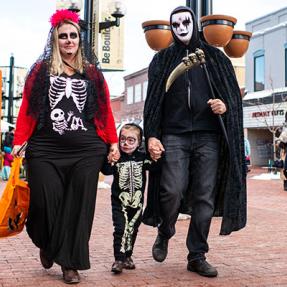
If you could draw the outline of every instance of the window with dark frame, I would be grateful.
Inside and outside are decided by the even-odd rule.
[[[264,54],[260,54],[260,55],[254,57],[254,91],[260,91],[264,90],[265,86],[264,75],[265,68],[264,70]]]

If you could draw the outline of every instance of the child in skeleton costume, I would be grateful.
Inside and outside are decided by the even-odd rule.
[[[135,266],[131,257],[138,230],[142,217],[144,194],[146,179],[146,170],[153,166],[151,160],[147,159],[146,154],[138,150],[142,140],[142,130],[137,124],[126,124],[121,128],[119,139],[121,156],[119,160],[115,165],[105,164],[102,172],[107,175],[112,173],[114,176],[111,198],[112,204],[112,215],[114,227],[114,252],[115,262],[113,263],[111,271],[117,274],[122,272],[123,268],[134,270]]]
[[[26,79],[23,95],[23,99],[16,125],[13,154],[17,156],[19,149],[23,143],[28,142],[26,153],[28,182],[31,191],[29,212],[26,225],[28,234],[34,243],[40,250],[40,259],[43,267],[47,269],[51,268],[54,262],[61,266],[65,283],[77,283],[81,280],[77,270],[85,270],[90,268],[88,245],[92,226],[95,207],[98,175],[109,149],[108,157],[110,161],[116,160],[119,156],[116,131],[113,117],[110,106],[109,94],[107,86],[103,76],[96,66],[96,58],[89,52],[87,47],[81,38],[79,22],[79,17],[76,13],[66,10],[58,10],[51,18],[52,25],[44,53],[32,67]]]

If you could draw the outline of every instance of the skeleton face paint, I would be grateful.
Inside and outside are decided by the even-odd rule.
[[[181,12],[174,14],[171,19],[172,29],[177,38],[186,45],[188,45],[191,39],[193,31],[193,23],[191,15],[189,12]]]
[[[122,151],[127,154],[132,154],[136,149],[139,145],[139,141],[137,132],[130,130],[122,129],[120,139],[119,137],[120,147],[121,151]]]
[[[72,57],[72,58],[75,56],[77,51],[79,47],[79,43],[80,39],[78,33],[77,28],[71,24],[64,24],[58,28],[58,32],[59,36],[58,39],[60,54],[61,54],[63,58]]]

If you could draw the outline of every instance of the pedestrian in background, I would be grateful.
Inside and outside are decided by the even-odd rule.
[[[7,181],[9,179],[10,173],[11,168],[13,160],[13,157],[11,153],[12,150],[11,147],[5,146],[4,149],[3,163],[2,172],[2,180]]]
[[[2,145],[4,149],[5,146],[8,147],[12,148],[13,144],[14,137],[14,133],[15,129],[13,127],[10,131],[5,133],[5,137],[3,142]]]
[[[89,252],[89,242],[94,214],[97,190],[98,176],[104,160],[108,153],[109,161],[115,160],[119,155],[115,125],[110,106],[110,98],[108,88],[102,73],[97,67],[96,57],[90,50],[90,46],[81,39],[78,14],[68,10],[58,10],[51,18],[51,28],[44,52],[32,67],[28,75],[25,83],[22,102],[16,126],[13,154],[16,155],[21,145],[27,141],[28,143],[25,155],[27,163],[27,176],[30,189],[30,206],[26,226],[27,231],[34,244],[40,249],[40,259],[43,267],[47,269],[51,268],[54,262],[61,266],[64,282],[69,284],[81,282],[78,270],[90,269]]]
[[[287,151],[286,153],[287,147],[287,143],[280,141],[278,145],[280,152],[280,160],[278,160],[278,163],[280,163],[280,178],[283,182],[283,190],[286,191],[287,191],[287,161],[286,156],[287,158]],[[282,166],[281,164],[282,162]]]
[[[105,175],[109,175],[113,174],[113,181],[111,189],[112,215],[114,230],[114,243],[113,241],[115,263],[114,261],[111,271],[117,274],[121,273],[123,269],[135,269],[135,265],[132,258],[133,251],[139,227],[142,220],[142,214],[144,197],[144,193],[146,181],[146,170],[151,168],[152,164],[151,160],[147,159],[145,152],[139,151],[143,138],[143,132],[140,126],[133,123],[129,123],[124,125],[120,130],[119,141],[121,157],[117,163],[113,165],[106,163],[102,171]]]
[[[245,156],[246,172],[249,172],[250,171],[249,166],[251,163],[251,157],[250,159],[251,154],[251,150],[249,140],[246,138],[244,138],[244,144]]]

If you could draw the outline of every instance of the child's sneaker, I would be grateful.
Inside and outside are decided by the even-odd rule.
[[[122,268],[123,270],[124,265],[123,261],[116,260],[113,264],[112,267],[111,271],[116,274],[122,273]]]
[[[136,268],[134,263],[131,257],[127,257],[123,264],[123,268],[128,269],[134,269]]]

